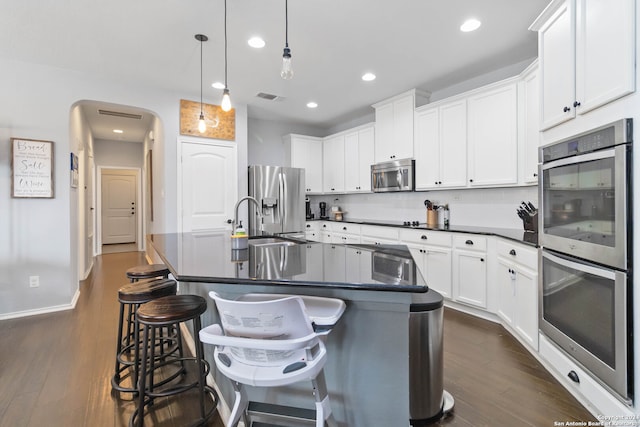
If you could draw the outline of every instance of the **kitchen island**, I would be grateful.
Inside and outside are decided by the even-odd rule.
[[[150,235],[150,247],[168,267],[179,284],[179,293],[202,295],[210,305],[203,317],[203,326],[219,322],[218,313],[207,292],[214,290],[226,298],[236,298],[247,293],[273,293],[321,296],[343,299],[348,308],[326,339],[328,360],[324,371],[335,417],[340,426],[408,426],[411,420],[420,421],[439,416],[443,402],[442,377],[442,297],[426,285],[406,247],[402,245],[341,245],[289,240],[285,242],[268,239],[250,239],[249,249],[233,250],[229,234],[221,231]],[[310,384],[268,390],[255,388],[249,390],[250,400],[297,407],[314,408]],[[213,369],[214,380],[226,402],[231,405],[232,388],[229,381]],[[206,358],[213,363],[213,348],[205,346]]]

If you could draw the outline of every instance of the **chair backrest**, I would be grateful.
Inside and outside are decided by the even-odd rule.
[[[262,301],[241,301],[229,300],[222,298],[215,292],[209,292],[210,297],[215,301],[218,310],[225,335],[237,337],[259,339],[291,339],[305,337],[314,332],[312,323],[305,310],[304,303],[300,297],[294,296],[288,296],[281,299]],[[242,359],[249,363],[257,363],[265,365],[278,365],[294,357],[293,352],[285,351],[260,351],[235,348],[231,350],[237,358]]]

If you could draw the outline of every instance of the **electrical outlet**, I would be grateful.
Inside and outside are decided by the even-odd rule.
[[[39,276],[29,276],[29,284],[31,288],[39,287]]]

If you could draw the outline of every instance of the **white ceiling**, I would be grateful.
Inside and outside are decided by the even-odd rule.
[[[321,128],[328,128],[371,112],[370,104],[413,88],[419,88],[432,92],[537,55],[536,34],[526,29],[547,4],[545,0],[289,0],[289,43],[293,57],[294,79],[283,81],[279,75],[284,37],[284,0],[228,0],[228,84],[233,102],[248,105],[249,117],[303,123]],[[0,57],[15,59],[77,70],[131,83],[148,85],[177,92],[181,98],[200,100],[200,44],[193,36],[199,32],[210,37],[203,45],[204,103],[220,104],[221,91],[211,88],[211,83],[224,80],[223,0],[112,0],[105,2],[78,0],[0,0]],[[483,21],[480,29],[471,33],[460,33],[459,26],[470,16]],[[267,46],[260,50],[249,47],[246,41],[253,35],[263,36]],[[259,91],[284,97],[276,102],[255,97]],[[378,75],[374,82],[363,82],[359,77],[368,70]],[[306,108],[307,101],[316,101],[320,106],[313,110]],[[101,120],[92,123],[95,133]],[[126,119],[122,127],[132,120]]]

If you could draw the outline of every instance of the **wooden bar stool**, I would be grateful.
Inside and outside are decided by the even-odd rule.
[[[201,316],[207,309],[206,299],[196,295],[174,295],[155,299],[139,307],[136,314],[136,323],[143,332],[140,366],[138,396],[138,406],[130,418],[129,427],[141,427],[143,423],[145,406],[152,405],[155,398],[160,397],[174,396],[192,389],[197,388],[199,392],[200,419],[194,420],[193,425],[204,425],[216,412],[219,399],[215,390],[206,384],[206,376],[210,370],[210,366],[204,358],[204,349],[198,333],[201,328]],[[174,325],[179,329],[181,323],[193,321],[195,357],[182,357],[183,361],[195,362],[197,370],[197,379],[189,383],[173,383],[158,387],[160,383],[156,383],[156,374],[167,362],[159,361],[154,357],[155,347],[154,342],[157,329]],[[213,403],[212,407],[206,411],[205,397],[207,393],[211,396]]]
[[[134,343],[140,341],[135,332],[135,313],[140,305],[164,296],[175,295],[177,290],[177,283],[170,279],[147,279],[123,285],[118,292],[118,298],[120,305],[115,370],[111,383],[113,389],[122,392],[137,392],[139,353],[139,346]],[[179,335],[176,330],[172,337],[170,333],[162,336],[159,342],[161,346],[159,357],[164,357],[178,351],[181,358],[182,348]],[[126,386],[121,385],[124,379],[131,377],[131,386]],[[163,345],[170,342],[172,344],[165,350]],[[128,368],[132,368],[130,372],[125,372]],[[126,327],[126,335],[122,333]],[[125,310],[127,313],[125,318]]]
[[[126,271],[126,275],[132,283],[142,279],[159,278],[161,277],[167,279],[170,273],[170,271],[165,264],[146,264],[130,268]]]

